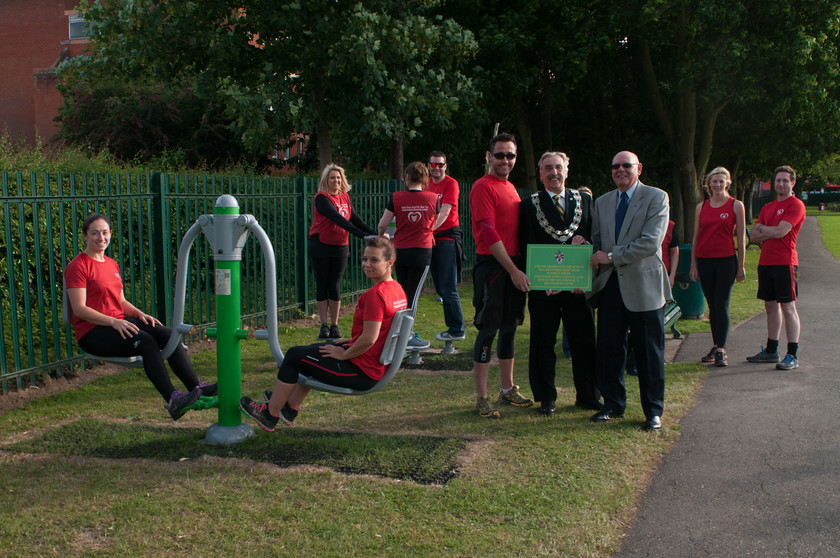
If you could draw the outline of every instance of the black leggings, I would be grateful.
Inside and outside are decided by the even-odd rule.
[[[491,347],[497,331],[498,331],[499,337],[497,344],[497,355],[500,360],[511,359],[515,357],[515,336],[517,325],[513,323],[496,328],[492,326],[483,326],[479,329],[474,346],[474,361],[481,363],[489,363],[491,358]]]
[[[369,377],[356,365],[348,360],[342,361],[322,355],[319,350],[323,343],[311,344],[313,345],[291,347],[286,353],[277,375],[279,381],[289,384],[297,384],[300,373],[330,385],[358,390],[366,390],[372,387],[377,381]]]
[[[737,272],[737,259],[735,255],[727,257],[719,258],[697,258],[697,268],[702,289],[709,308],[709,316],[710,326],[715,346],[725,348],[728,335],[730,322],[729,309],[729,302],[732,288]]]
[[[140,331],[132,337],[124,339],[115,329],[107,326],[96,326],[79,340],[79,346],[86,352],[105,357],[114,357],[141,356],[146,375],[167,403],[175,390],[165,366],[160,352],[170,338],[171,330],[159,324],[152,326],[142,322],[137,318],[126,318],[126,320],[138,326]],[[199,383],[189,358],[180,342],[168,360],[173,372],[183,383],[188,391],[192,391]]]
[[[414,297],[418,288],[422,288],[420,281],[427,266],[430,264],[433,250],[430,248],[405,248],[396,250],[396,258],[395,271],[397,280],[403,288],[406,294],[408,304],[408,308],[412,308]]]
[[[315,278],[316,284],[316,301],[335,300],[340,300],[340,284],[346,269],[348,257],[321,257],[314,255],[310,255],[310,260]]]
[[[395,267],[397,281],[402,286],[407,298],[408,308],[412,308],[412,306],[417,289],[421,288],[420,281],[426,267],[401,266],[398,262]]]

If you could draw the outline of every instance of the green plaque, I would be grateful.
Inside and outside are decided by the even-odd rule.
[[[565,244],[528,244],[527,249],[527,275],[530,281],[532,290],[572,290],[579,288],[587,291],[591,290],[592,276],[592,270],[590,266],[590,259],[592,255],[592,246],[588,244],[575,245]]]

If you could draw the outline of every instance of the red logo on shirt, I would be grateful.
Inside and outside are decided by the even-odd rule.
[[[409,220],[410,221],[414,223],[414,222],[418,222],[421,218],[422,217],[421,213],[417,212],[409,212],[407,216]]]
[[[729,214],[725,212],[720,214],[720,218],[723,220],[727,219],[729,215]]]
[[[784,213],[784,209],[778,209],[776,213],[778,215],[782,215]]]

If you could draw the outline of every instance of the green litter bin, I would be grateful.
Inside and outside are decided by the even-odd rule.
[[[691,263],[691,251],[692,245],[688,243],[679,245],[679,259],[673,292],[673,296],[681,310],[683,319],[700,319],[705,312],[706,308],[704,296],[699,281],[695,282],[690,281],[689,274]]]

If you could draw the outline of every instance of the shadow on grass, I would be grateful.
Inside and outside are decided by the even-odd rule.
[[[202,443],[206,429],[114,423],[90,418],[85,418],[51,430],[36,438],[4,447],[4,451],[23,453],[44,453],[113,459],[138,458],[174,461],[199,458],[204,455],[247,459],[283,466],[306,464],[327,467],[347,474],[367,474],[412,481],[422,484],[445,484],[456,475],[455,457],[468,445],[465,439],[424,436],[390,436],[378,434],[328,432],[285,428],[282,433],[258,435],[235,446],[219,447]]]
[[[401,369],[408,369],[406,370],[418,369],[436,371],[471,371],[473,367],[473,356],[471,351],[453,354],[431,353],[421,352],[423,363],[418,365],[408,363],[407,361],[402,364]]]

